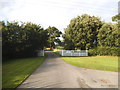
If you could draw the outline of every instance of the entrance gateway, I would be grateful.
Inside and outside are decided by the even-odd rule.
[[[60,52],[61,56],[88,56],[88,50],[61,50]],[[40,56],[44,56],[44,50],[39,50],[38,53],[39,58]]]

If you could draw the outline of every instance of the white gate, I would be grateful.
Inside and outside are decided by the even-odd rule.
[[[88,56],[88,50],[61,50],[60,52],[61,56]]]
[[[44,50],[39,50],[38,52],[38,56],[44,56]]]

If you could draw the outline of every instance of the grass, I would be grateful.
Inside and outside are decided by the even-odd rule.
[[[37,58],[32,58],[18,59],[5,62],[3,64],[2,71],[3,69],[2,78],[2,86],[3,90],[5,88],[15,88],[25,80],[36,68],[42,64],[45,59],[45,57],[35,57]]]
[[[59,49],[63,50],[65,48],[62,46],[57,46],[56,49]]]
[[[112,56],[94,56],[90,57],[61,57],[63,60],[69,64],[70,64],[80,67],[92,69],[100,70],[111,71],[118,72],[118,57]]]
[[[120,57],[114,56],[90,56],[92,57],[88,56],[90,57],[61,57],[66,63],[80,67],[92,69],[98,70],[111,71],[118,72],[119,68],[118,70],[118,58]],[[61,56],[59,52],[61,51],[52,51],[59,56]]]

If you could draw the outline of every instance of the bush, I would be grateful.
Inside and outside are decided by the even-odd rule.
[[[116,56],[120,56],[120,51],[119,47],[96,47],[98,48],[90,49],[89,51],[89,55],[101,55],[99,56],[103,55]]]

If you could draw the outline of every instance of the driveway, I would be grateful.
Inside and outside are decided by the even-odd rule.
[[[45,53],[49,56],[48,57],[41,66],[37,68],[37,70],[32,73],[22,84],[17,87],[20,88],[118,88],[118,73],[116,72],[104,71],[96,70],[81,68],[74,66],[70,65],[66,63],[59,57],[55,54],[49,51],[48,51]]]

